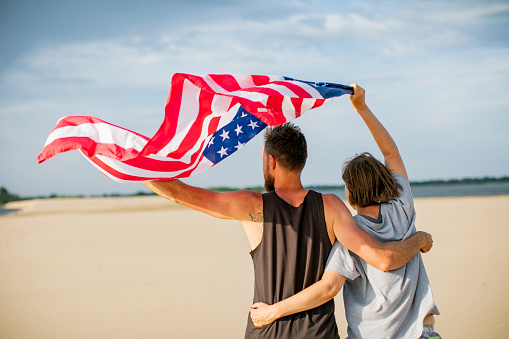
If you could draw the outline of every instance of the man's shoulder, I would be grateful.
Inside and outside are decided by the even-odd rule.
[[[331,193],[327,193],[329,194],[322,194],[322,197],[324,204],[332,207],[338,205],[345,206],[344,202],[336,195]]]
[[[351,218],[351,213],[346,205],[339,197],[334,194],[322,194],[324,210],[326,221],[330,222],[341,219],[347,216]]]
[[[250,206],[263,206],[263,193],[255,191],[246,190],[242,191],[236,191],[240,193],[235,198],[235,199],[244,204]]]
[[[263,196],[263,193],[257,191],[247,190],[239,190],[237,191],[233,191],[234,195],[235,196],[239,198],[257,200],[261,201]]]

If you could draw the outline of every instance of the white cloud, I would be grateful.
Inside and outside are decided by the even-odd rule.
[[[454,24],[458,24],[468,26],[493,23],[494,20],[498,22],[497,17],[501,15],[509,15],[509,4],[505,3],[482,3],[476,4],[472,7],[464,6],[464,3],[444,3],[442,2],[437,4],[439,8],[435,7],[432,11],[425,11],[425,19],[428,20],[449,25]]]
[[[331,14],[325,15],[325,21],[324,26],[326,30],[332,33],[351,34],[362,37],[371,36],[377,36],[395,31],[403,27],[403,23],[397,20],[391,19],[391,18],[379,20],[371,19],[361,15],[352,13],[346,15],[336,14]]]

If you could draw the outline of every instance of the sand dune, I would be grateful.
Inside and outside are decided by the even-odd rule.
[[[0,218],[0,339],[134,338],[242,338],[253,291],[253,272],[248,243],[238,222],[215,219],[169,202],[159,197],[130,198],[56,199],[11,203],[5,208],[21,208],[19,212]],[[435,246],[424,258],[436,301],[442,314],[437,319],[436,329],[446,338],[509,338],[509,264],[509,221],[504,213],[509,208],[509,196],[468,198],[416,198],[418,227],[433,234]],[[338,324],[343,338],[346,331],[341,299],[339,295],[336,299]]]

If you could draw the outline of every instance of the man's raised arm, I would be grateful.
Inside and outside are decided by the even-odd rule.
[[[383,271],[393,270],[403,266],[407,263],[420,251],[424,253],[431,249],[433,242],[430,234],[423,232],[419,232],[405,240],[397,242],[392,242],[384,244],[380,243],[355,223],[350,212],[344,203],[336,196],[332,194],[324,195],[324,202],[325,214],[327,223],[331,222],[336,237],[340,243],[366,261],[370,265]]]
[[[237,191],[220,193],[205,189],[188,185],[178,180],[166,182],[149,181],[144,183],[147,187],[159,195],[174,202],[184,205],[217,218],[228,219],[233,219],[241,221],[257,221],[252,217],[261,212],[262,197],[261,193],[252,191]]]

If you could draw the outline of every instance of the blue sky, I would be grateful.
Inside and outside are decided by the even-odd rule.
[[[411,180],[418,180],[509,175],[509,3],[505,1],[294,1],[112,1],[7,1],[0,2],[0,185],[19,195],[130,193],[145,188],[141,183],[117,184],[93,168],[77,151],[61,154],[42,164],[37,164],[36,159],[50,131],[60,117],[70,115],[91,115],[149,136],[154,134],[163,120],[164,106],[171,77],[176,72],[196,74],[223,73],[283,75],[313,81],[324,81],[348,84],[357,82],[367,90],[367,103],[395,138],[403,156]],[[351,107],[348,97],[340,97],[296,120],[308,139],[309,157],[303,176],[304,184],[341,184],[340,173],[344,159],[366,150],[381,156],[366,128]],[[259,135],[240,151],[215,167],[185,181],[198,186],[246,186],[262,184],[260,155],[263,141]]]

